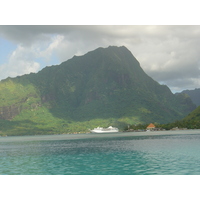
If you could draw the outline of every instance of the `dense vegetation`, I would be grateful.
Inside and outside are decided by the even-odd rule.
[[[200,106],[198,107],[192,112],[182,120],[175,122],[177,123],[177,127],[187,128],[192,129],[200,129]]]
[[[75,56],[71,59],[56,66],[47,67],[35,74],[33,73],[13,78],[8,78],[0,82],[0,134],[12,135],[27,134],[54,134],[78,132],[87,132],[91,129],[97,126],[101,126],[105,127],[111,125],[116,126],[122,130],[129,124],[137,124],[154,122],[159,123],[166,123],[181,119],[196,108],[188,96],[184,94],[174,95],[167,86],[159,84],[146,74],[141,68],[139,63],[134,57],[129,50],[124,47],[109,47],[107,48],[99,48],[82,56]]]
[[[171,123],[161,124],[156,123],[155,125],[157,129],[161,129],[170,130],[175,128],[182,129],[200,129],[200,106],[197,108],[187,116],[184,119],[180,120],[176,120],[176,121]],[[148,125],[148,124],[143,123],[145,124],[141,124],[133,125],[133,124],[126,127],[126,130],[145,130]]]
[[[182,120],[178,120],[172,123],[169,123],[161,125],[157,125],[157,127],[160,127],[164,129],[169,130],[177,127],[177,128],[181,129],[185,128],[190,129],[200,129],[200,106],[197,108],[187,116],[183,119]]]

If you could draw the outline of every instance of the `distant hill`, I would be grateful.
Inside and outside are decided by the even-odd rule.
[[[157,128],[160,128],[168,130],[172,129],[176,128],[175,129],[179,128],[180,129],[200,129],[200,106],[195,109],[195,110],[190,113],[184,118],[180,120],[177,120],[171,123],[163,124],[157,124]]]
[[[196,106],[200,106],[200,88],[192,90],[185,90],[180,93],[184,93],[188,95],[189,95],[189,96],[193,102]]]
[[[161,85],[146,74],[141,68],[139,63],[129,50],[125,46],[119,47],[111,46],[107,48],[99,48],[82,56],[75,56],[67,61],[55,66],[47,67],[36,74],[32,73],[28,75],[19,76],[15,78],[8,78],[0,82],[0,130],[10,135],[21,134],[39,134],[79,132],[84,132],[96,126],[105,126],[112,125],[121,128],[128,124],[148,123],[152,122],[163,123],[171,122],[175,120],[182,119],[196,107],[188,96],[184,94],[174,95],[167,86]]]
[[[170,129],[176,127],[180,128],[195,129],[200,129],[200,106],[198,107],[193,111],[186,116],[186,117],[181,120],[171,123],[163,125],[162,127],[166,129]]]
[[[198,123],[200,127],[200,106],[198,107],[184,118],[185,121],[192,121]]]

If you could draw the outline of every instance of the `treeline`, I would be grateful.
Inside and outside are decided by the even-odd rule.
[[[172,123],[164,124],[157,126],[163,129],[169,130],[173,128],[178,127],[179,129],[183,128],[192,129],[200,129],[200,121],[190,121],[183,120],[179,121],[176,121]]]
[[[154,123],[154,124],[157,129],[164,130],[162,129],[166,130],[170,130],[174,128],[185,129],[183,128],[192,129],[200,129],[200,121],[190,121],[183,120],[179,121],[176,121],[172,123],[162,124]],[[127,126],[126,130],[146,130],[146,129],[149,124],[139,124],[137,125],[131,125]]]

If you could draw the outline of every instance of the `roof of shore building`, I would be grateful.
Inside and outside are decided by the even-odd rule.
[[[155,128],[155,125],[152,123],[151,123],[146,127],[149,128]]]

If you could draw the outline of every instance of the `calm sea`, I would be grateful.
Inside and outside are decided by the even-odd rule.
[[[88,134],[66,135],[30,136],[0,137],[0,174],[3,175],[188,175],[200,175],[200,130],[188,131],[167,132],[155,132],[155,135],[149,135],[152,133],[127,133],[105,134]]]

